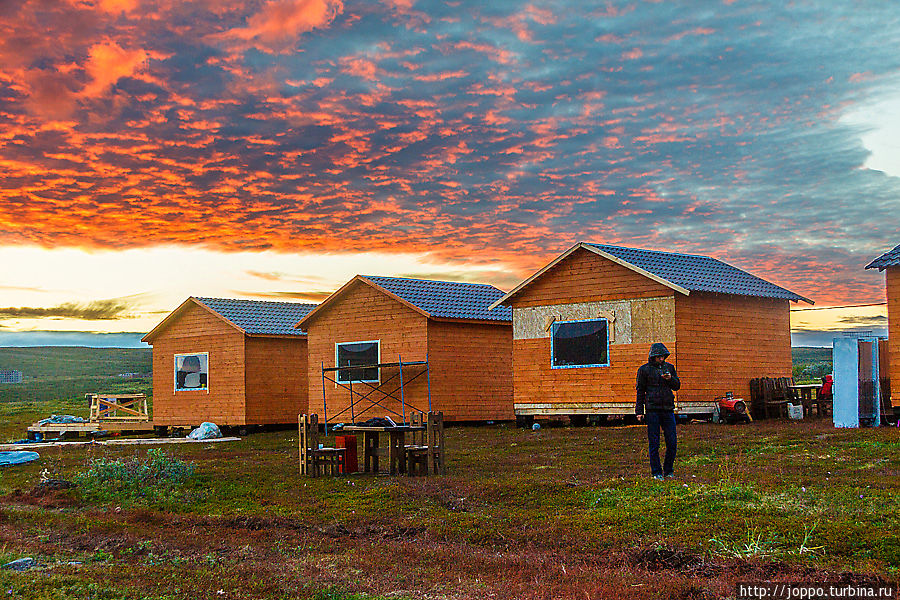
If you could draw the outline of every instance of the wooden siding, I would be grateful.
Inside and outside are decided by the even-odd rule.
[[[322,363],[327,367],[335,367],[335,343],[342,342],[380,340],[381,362],[396,362],[401,354],[404,361],[424,360],[427,349],[426,317],[364,283],[358,281],[309,325],[308,338],[308,365],[309,411],[320,415],[321,421],[323,413],[323,391],[321,369]],[[350,422],[351,415],[349,409],[336,418],[331,418],[349,407],[349,392],[327,381],[325,385],[329,422]],[[404,388],[405,399],[418,408],[427,409],[427,381],[424,375]],[[391,414],[382,407],[374,406],[367,400],[357,401],[355,412],[363,411],[362,420]],[[384,395],[376,392],[369,397],[380,401],[384,406],[401,413],[399,403],[384,399]],[[381,374],[382,381],[397,373],[397,369],[384,368]],[[396,377],[384,387],[386,391],[392,391],[400,385]],[[412,377],[419,368],[404,368],[404,377]],[[365,389],[365,383],[354,384],[354,390]],[[337,380],[336,372],[328,375]]]
[[[888,342],[890,357],[890,374],[892,378],[891,395],[891,404],[895,407],[900,406],[900,266],[886,268],[886,284],[888,307],[888,317],[889,325]]]
[[[510,305],[517,307],[542,306],[583,302],[607,301],[631,298],[647,298],[674,295],[673,290],[630,269],[582,248],[577,250],[549,270],[510,300]]]
[[[648,343],[622,343],[610,345],[610,366],[561,369],[551,369],[550,335],[535,339],[518,339],[513,342],[514,403],[635,402],[634,384],[638,367],[646,362],[649,349]],[[671,289],[612,261],[584,249],[579,249],[545,273],[510,301],[515,308],[647,298],[670,297],[677,294]],[[674,350],[675,339],[661,339],[673,351],[669,361],[678,368]],[[632,330],[643,327],[642,323],[631,323]]]
[[[736,396],[750,400],[749,380],[758,377],[791,377],[792,371],[789,301],[741,296],[693,292],[690,296],[676,295],[676,349],[679,357],[678,372],[683,384],[678,396],[680,402],[709,401],[731,390]]]
[[[246,425],[244,386],[244,334],[195,304],[191,304],[180,317],[153,340],[153,420],[156,425],[179,426],[197,425],[204,421],[211,421],[221,425]],[[209,354],[209,391],[174,391],[174,354],[205,352]]]
[[[551,369],[550,337],[534,339],[515,340],[513,346],[514,403],[635,402],[635,381],[637,369],[646,362],[649,350],[649,344],[614,344],[610,346],[610,367],[596,367]],[[673,352],[669,359],[680,373],[680,363]],[[671,351],[675,346],[674,340],[661,340]]]
[[[247,337],[246,342],[246,406],[247,422],[254,424],[277,424],[296,423],[298,413],[308,412],[307,341],[305,337],[285,338]]]
[[[510,323],[500,325],[434,321],[428,322],[428,352],[431,369],[432,401],[434,409],[443,411],[445,420],[453,421],[510,420],[514,418],[512,385],[512,328]]]

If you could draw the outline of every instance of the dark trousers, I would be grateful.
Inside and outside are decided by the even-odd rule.
[[[673,473],[677,444],[675,414],[671,411],[648,411],[645,417],[647,428],[647,433],[649,445],[649,458],[652,475],[667,475]],[[662,429],[666,447],[664,463],[661,468],[659,455],[660,437],[660,429]]]

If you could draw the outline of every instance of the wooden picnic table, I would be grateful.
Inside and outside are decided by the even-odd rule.
[[[407,432],[424,431],[425,427],[419,426],[402,425],[394,426],[373,426],[345,425],[341,431],[353,433],[358,432],[363,434],[364,454],[364,472],[377,474],[379,470],[379,456],[385,455],[380,446],[380,434],[387,433],[389,437],[387,453],[389,460],[389,471],[391,475],[406,472],[405,448],[406,442],[406,436]]]

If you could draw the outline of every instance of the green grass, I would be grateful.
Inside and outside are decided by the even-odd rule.
[[[832,348],[828,347],[792,347],[792,359],[794,365],[808,363],[823,362],[821,361],[831,362],[832,358]]]
[[[26,378],[85,377],[114,376],[125,372],[151,373],[152,351],[147,349],[69,347],[49,346],[47,347],[12,347],[0,348],[0,370],[19,369]]]
[[[693,423],[679,428],[678,479],[661,482],[649,479],[643,427],[545,427],[537,432],[505,426],[447,428],[448,477],[429,478],[355,476],[310,478],[299,476],[295,430],[258,433],[236,443],[165,446],[162,456],[144,447],[106,446],[41,450],[40,462],[0,470],[0,562],[31,555],[44,565],[37,572],[0,574],[0,595],[29,598],[310,598],[318,600],[360,600],[378,598],[711,598],[732,595],[735,581],[898,580],[900,563],[900,429],[836,430],[821,421],[756,423],[734,426]],[[52,412],[87,415],[83,399],[78,396],[47,401],[0,402],[0,436],[21,437],[25,425]],[[163,457],[170,465],[190,464],[190,477],[143,478],[141,467]],[[47,476],[82,482],[75,491],[32,497],[28,492]],[[136,465],[125,485],[102,465]]]
[[[12,441],[24,437],[23,423],[29,424],[52,414],[69,414],[88,418],[89,408],[84,396],[88,393],[143,393],[152,399],[152,383],[150,378],[129,379],[117,377],[121,373],[150,373],[152,353],[149,349],[89,348],[79,347],[24,347],[20,348],[0,348],[0,369],[20,369],[26,380],[21,384],[0,384],[0,404],[5,418],[0,419],[0,442]]]
[[[501,597],[524,597],[532,590],[560,589],[559,597],[642,597],[631,586],[662,589],[678,580],[673,598],[692,585],[716,594],[732,585],[726,570],[700,576],[692,570],[741,563],[740,573],[776,571],[809,580],[849,570],[895,580],[900,568],[900,457],[900,432],[894,428],[848,431],[817,423],[764,422],[740,426],[692,424],[680,428],[679,478],[661,483],[648,478],[642,427],[545,428],[538,432],[505,426],[448,428],[448,476],[444,478],[370,477],[302,478],[297,471],[294,431],[259,433],[235,444],[170,446],[164,452],[194,465],[194,475],[165,486],[166,493],[92,493],[90,489],[73,492],[76,505],[59,508],[0,503],[0,546],[8,556],[37,554],[57,563],[81,560],[79,569],[49,568],[72,585],[89,582],[122,597],[138,592],[153,597],[209,596],[221,588],[253,597],[377,597],[399,589],[401,597],[481,597],[487,589]],[[128,462],[152,459],[147,450],[112,446],[47,452],[40,463],[0,471],[0,496],[35,485],[45,469],[55,476],[74,480],[99,460]],[[668,575],[634,565],[633,556],[675,549],[691,561]],[[547,570],[548,561],[582,573],[577,584],[556,568]]]
[[[795,381],[799,383],[819,383],[824,375],[832,372],[832,349],[825,347],[794,347],[792,350],[792,362],[793,366],[792,371]]]

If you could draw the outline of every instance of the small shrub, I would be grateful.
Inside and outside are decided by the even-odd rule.
[[[84,496],[100,500],[117,500],[158,494],[180,486],[194,474],[194,465],[171,456],[158,449],[149,450],[146,460],[135,457],[129,460],[94,459],[89,462],[87,470],[77,474],[74,478]]]

